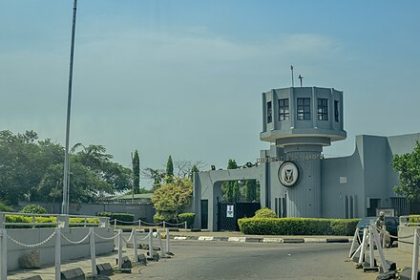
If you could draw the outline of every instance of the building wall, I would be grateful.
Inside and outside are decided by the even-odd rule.
[[[153,222],[153,216],[156,212],[152,204],[138,204],[116,203],[109,204],[105,203],[71,203],[69,209],[70,214],[75,215],[88,215],[95,216],[99,212],[119,212],[133,214],[134,216],[134,220],[140,219],[149,223]],[[46,203],[42,202],[38,203],[34,202],[40,205],[47,209],[48,213],[57,214],[61,213],[61,203]],[[22,202],[19,205],[23,207],[30,203]]]

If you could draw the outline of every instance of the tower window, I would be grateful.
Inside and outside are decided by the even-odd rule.
[[[339,122],[339,101],[335,100],[334,103],[334,117],[336,122]]]
[[[297,119],[300,120],[310,120],[311,118],[310,102],[310,98],[297,98]]]
[[[289,118],[289,99],[285,98],[287,99],[280,99],[278,100],[279,108],[279,119],[280,121],[284,120],[288,120]]]
[[[328,99],[322,98],[318,98],[318,120],[328,120]]]
[[[267,103],[267,122],[270,123],[272,122],[272,102],[270,101],[268,102]]]

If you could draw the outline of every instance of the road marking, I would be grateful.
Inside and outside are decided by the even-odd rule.
[[[176,236],[175,235],[174,240],[185,240],[188,238],[185,236]]]
[[[263,238],[263,241],[261,242],[266,243],[283,243],[283,239],[281,238]]]
[[[214,237],[212,236],[199,236],[198,239],[200,241],[213,241],[214,239]]]
[[[229,237],[228,240],[230,242],[244,242],[246,241],[246,237]]]

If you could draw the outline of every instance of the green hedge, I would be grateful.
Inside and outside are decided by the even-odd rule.
[[[35,226],[37,227],[56,227],[57,219],[56,217],[47,217],[43,216],[41,217],[35,217],[35,223],[40,224]],[[9,223],[33,223],[33,219],[31,216],[17,215],[6,215],[6,222]],[[75,226],[79,226],[75,224],[80,224],[84,223],[85,219],[83,218],[70,218],[69,221],[70,227]],[[31,225],[7,225],[7,228],[30,228],[33,226]],[[87,218],[86,222],[92,224],[99,224],[99,219],[95,218]],[[53,223],[50,225],[48,224]]]
[[[237,220],[241,231],[246,234],[273,235],[338,235],[351,236],[353,235],[357,224],[359,220],[357,219],[326,219],[304,218],[245,218]]]
[[[47,212],[47,210],[43,207],[39,205],[35,204],[28,204],[19,211],[22,213],[27,213],[42,214],[46,214]]]
[[[134,215],[132,214],[126,213],[108,212],[101,212],[97,213],[97,216],[108,217],[109,217],[111,221],[116,220],[117,220],[117,224],[121,224],[122,225],[133,222],[134,220]],[[125,222],[127,223],[124,223]]]
[[[255,216],[252,218],[276,218],[277,216],[275,212],[272,209],[268,208],[261,208],[255,212]]]
[[[420,223],[420,215],[410,215],[409,218],[409,223]]]
[[[182,213],[178,215],[178,219],[180,223],[187,222],[187,226],[188,228],[192,228],[194,222],[195,216],[197,214],[193,213]]]
[[[0,202],[0,211],[5,212],[12,212],[13,210],[13,208],[5,204],[4,202]]]

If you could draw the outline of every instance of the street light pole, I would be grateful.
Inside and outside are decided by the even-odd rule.
[[[71,107],[72,91],[73,69],[74,48],[75,34],[76,22],[77,0],[74,0],[73,9],[73,13],[72,30],[71,39],[70,62],[69,72],[68,95],[67,110],[66,133],[66,141],[65,152],[64,169],[63,192],[63,199],[61,213],[64,214],[69,214],[69,184],[70,186],[69,179],[70,168],[69,159],[69,148],[70,126]]]

